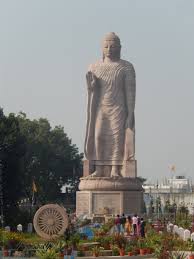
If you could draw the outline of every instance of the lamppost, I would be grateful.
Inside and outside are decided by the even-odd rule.
[[[177,205],[175,201],[174,200],[173,206],[174,218],[175,224],[176,224],[177,210]]]

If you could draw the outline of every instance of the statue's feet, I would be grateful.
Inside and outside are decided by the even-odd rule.
[[[120,177],[119,170],[117,166],[113,166],[111,172],[111,177]]]
[[[90,175],[86,177],[87,179],[90,178],[97,177],[101,177],[101,172],[97,171],[96,171]]]

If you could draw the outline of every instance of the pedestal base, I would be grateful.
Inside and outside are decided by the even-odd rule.
[[[79,189],[81,191],[128,191],[142,191],[142,183],[138,178],[130,177],[82,177],[84,178],[80,178]]]
[[[76,194],[76,214],[78,217],[86,215],[89,217],[96,215],[111,215],[109,214],[115,215],[119,214],[120,215],[123,213],[128,214],[132,214],[136,213],[139,214],[142,212],[143,204],[143,191],[139,190],[135,191],[136,190],[132,191],[78,191]]]

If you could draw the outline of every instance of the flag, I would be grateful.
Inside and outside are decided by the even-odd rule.
[[[32,208],[36,203],[36,199],[37,187],[35,182],[33,179],[32,184]]]
[[[32,189],[33,193],[36,193],[37,191],[37,187],[34,180],[33,179],[32,185]]]

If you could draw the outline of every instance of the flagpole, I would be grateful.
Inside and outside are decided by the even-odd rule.
[[[175,165],[171,165],[170,168],[170,172],[174,177],[176,170],[176,169]]]
[[[31,206],[33,209],[34,201],[34,191],[32,191],[32,197]]]

